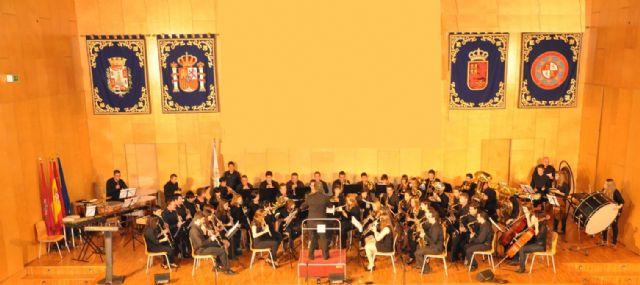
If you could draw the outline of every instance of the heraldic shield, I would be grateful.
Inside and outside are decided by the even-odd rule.
[[[470,90],[483,90],[487,87],[488,79],[488,72],[489,62],[486,60],[489,56],[488,52],[481,50],[479,48],[469,53],[469,60],[467,70],[467,85]]]
[[[162,107],[164,113],[195,112],[215,112],[219,111],[218,105],[215,63],[215,36],[208,35],[162,35],[158,37],[158,44],[161,70],[162,88]]]
[[[140,35],[119,35],[117,36],[86,36],[86,42],[90,71],[92,88],[91,89],[94,114],[129,114],[133,113],[142,114],[150,113],[149,95],[147,85],[146,60],[146,48],[144,36]]]

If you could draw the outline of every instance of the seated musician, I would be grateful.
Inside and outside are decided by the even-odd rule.
[[[361,176],[361,181],[357,182],[356,184],[361,186],[363,192],[371,192],[369,195],[373,198],[375,195],[376,194],[372,192],[375,190],[375,185],[370,181],[369,180],[368,174],[366,172],[362,172],[360,176]]]
[[[291,199],[293,196],[293,194],[287,190],[287,188],[286,184],[279,184],[278,191],[276,194],[276,201],[280,201],[282,199],[285,201]],[[279,198],[282,197],[284,198]]]
[[[389,185],[393,186],[389,181],[388,175],[386,174],[382,174],[380,180],[377,184],[379,185],[383,185],[387,186]]]
[[[293,198],[297,188],[304,187],[304,183],[301,181],[299,179],[298,173],[294,172],[290,175],[290,180],[286,183],[287,193],[290,193],[291,196],[288,198]]]
[[[121,172],[118,170],[113,170],[113,177],[106,181],[106,195],[107,201],[124,201],[124,199],[119,199],[120,191],[128,188],[125,182],[121,178]]]
[[[391,210],[394,214],[398,212],[398,207],[400,198],[395,194],[395,190],[393,186],[394,185],[387,185],[386,190],[386,192],[382,195],[381,199],[381,203]]]
[[[437,212],[432,212],[430,216],[428,214],[426,222],[422,224],[423,230],[420,234],[420,237],[424,239],[426,246],[418,248],[415,253],[416,259],[417,261],[415,265],[416,269],[421,269],[426,254],[427,255],[433,255],[442,253],[444,250],[444,235],[439,216]],[[431,271],[428,262],[424,268],[423,274]]]
[[[184,223],[181,228],[180,235],[183,237],[180,239],[184,240],[181,246],[180,251],[183,258],[190,258],[191,254],[191,249],[190,244],[188,241],[188,228],[192,220],[192,215],[190,211],[185,207],[184,203],[184,199],[181,194],[174,194],[174,202],[176,206],[175,210],[180,218]]]
[[[409,249],[408,253],[409,255],[409,259],[407,263],[410,264],[415,261],[415,256],[414,254],[417,248],[417,241],[413,238],[415,230],[414,229],[419,221],[425,217],[426,212],[421,205],[419,197],[412,197],[410,201],[410,206],[409,211],[406,213],[406,217],[404,218],[406,231],[406,235],[408,238]]]
[[[470,231],[468,229],[469,226],[474,226],[473,223],[475,223],[478,210],[478,206],[475,202],[471,204],[469,203],[469,199],[466,193],[462,193],[460,199],[460,209],[455,213],[456,221],[454,224],[455,229],[451,234],[450,251],[451,249],[451,263],[460,260],[460,255],[464,256],[464,246],[468,243]]]
[[[190,212],[191,216],[195,215],[196,211],[197,213],[197,208],[195,204],[196,197],[193,191],[189,190],[185,195],[185,198],[184,205],[187,211],[188,210]]]
[[[237,273],[231,270],[227,254],[224,249],[215,228],[207,227],[204,214],[203,212],[199,212],[194,215],[192,225],[190,228],[189,235],[194,251],[197,255],[212,255],[217,257],[220,261],[218,264],[226,275],[233,275]]]
[[[259,191],[255,190],[253,191],[252,191],[250,195],[251,199],[248,203],[248,214],[249,220],[253,221],[255,213],[261,208],[260,197]]]
[[[219,181],[219,186],[214,188],[211,193],[220,193],[220,197],[221,199],[229,201],[232,197],[233,194],[235,190],[231,187],[229,185],[225,177],[221,177],[217,180]]]
[[[527,207],[523,207],[523,212],[526,218],[528,228],[534,228],[535,234],[533,238],[525,245],[520,250],[511,262],[514,265],[519,263],[519,269],[515,272],[524,273],[526,265],[527,255],[534,252],[542,252],[546,250],[546,246],[547,232],[548,232],[545,214],[543,212],[539,211],[533,214],[529,211]]]
[[[557,231],[559,223],[561,225],[561,231],[557,232],[560,234],[564,234],[566,229],[567,211],[566,207],[567,205],[567,199],[570,192],[570,185],[565,171],[561,171],[556,173],[556,178],[554,181],[555,187],[561,194],[559,198],[564,202],[559,206],[554,206],[554,210],[553,231]]]
[[[434,188],[435,182],[441,182],[439,178],[436,178],[436,174],[435,170],[431,169],[430,169],[427,174],[427,178],[423,181],[420,187],[422,191],[422,195],[421,200],[423,201],[427,199],[428,198],[428,194],[434,192],[435,190]]]
[[[346,203],[344,194],[343,193],[343,189],[341,186],[335,185],[337,186],[333,188],[333,194],[330,198],[330,202],[336,206],[336,207],[339,206],[343,205]]]
[[[148,252],[155,253],[162,252],[167,254],[170,264],[166,264],[166,260],[164,258],[162,261],[162,267],[166,269],[169,266],[176,268],[179,266],[175,263],[175,257],[173,248],[169,244],[169,242],[165,235],[169,234],[159,223],[160,219],[156,216],[149,216],[143,232],[144,237],[147,249]]]
[[[409,192],[410,191],[409,180],[408,176],[405,174],[403,174],[400,182],[397,186],[396,191],[398,195],[404,195],[405,192]]]
[[[231,215],[229,202],[225,200],[221,200],[218,206],[215,211],[215,216],[218,222],[222,226],[219,230],[225,234],[225,236],[222,238],[228,240],[229,244],[228,252],[230,260],[237,260],[236,256],[240,254],[238,251],[238,246],[240,235],[239,231],[233,235],[227,238],[226,236],[227,231],[233,227],[236,222]]]
[[[318,183],[320,187],[321,187],[324,194],[328,196],[332,196],[331,189],[329,188],[327,183],[321,179],[321,174],[319,171],[315,171],[314,174],[314,178],[308,183],[311,184],[311,182]]]
[[[461,186],[462,192],[467,194],[469,198],[475,197],[474,196],[476,191],[477,185],[476,181],[475,183],[473,174],[469,173],[468,172],[465,176],[465,180]]]
[[[204,209],[205,205],[209,204],[207,199],[206,197],[206,193],[209,187],[209,186],[205,187],[197,188],[196,193],[196,198],[194,201],[194,203],[196,207],[196,211],[201,211]]]
[[[471,271],[475,271],[477,269],[478,265],[476,261],[471,259],[474,252],[479,251],[485,251],[491,249],[493,236],[494,235],[491,224],[488,220],[488,215],[484,212],[479,212],[477,216],[477,222],[479,225],[479,232],[472,231],[469,236],[470,237],[469,242],[465,247],[465,265],[471,263]]]
[[[436,210],[441,217],[446,217],[449,205],[449,198],[444,191],[445,189],[443,184],[438,183],[434,188],[433,194],[429,198],[431,206]]]
[[[363,216],[365,217],[369,216],[371,209],[373,198],[369,191],[362,191],[358,197],[357,198],[358,204],[360,208],[364,211]]]
[[[260,189],[268,189],[271,191],[278,192],[279,187],[279,183],[274,180],[273,179],[273,173],[270,171],[266,171],[265,176],[265,180],[260,183],[259,188]],[[277,194],[272,196],[274,197],[267,200],[264,202],[275,203],[275,198]]]
[[[488,217],[492,219],[495,223],[498,221],[497,213],[498,203],[497,198],[497,194],[495,190],[489,186],[489,183],[484,183],[482,191],[482,201],[481,203],[483,211],[487,213]]]
[[[452,205],[458,205],[460,202],[459,197],[460,199],[460,194],[462,193],[460,188],[453,188],[452,191],[452,196],[453,198]]]
[[[246,192],[251,190],[252,188],[253,190],[253,185],[249,183],[248,177],[246,175],[242,175],[241,177],[240,184],[236,186],[236,190],[235,188],[236,193],[237,193],[244,196]]]
[[[169,181],[164,185],[164,195],[165,201],[167,201],[172,198],[173,198],[177,191],[179,194],[181,189],[180,189],[178,185],[178,179],[176,174],[171,174],[170,177]]]
[[[279,208],[280,217],[280,221],[277,227],[279,233],[283,236],[286,234],[288,237],[288,241],[287,245],[289,250],[293,250],[294,244],[295,239],[301,235],[300,212],[293,200],[287,200],[285,207]]]
[[[278,234],[271,231],[270,226],[266,224],[265,217],[265,211],[262,209],[258,209],[255,214],[253,220],[251,224],[251,233],[253,240],[253,248],[260,249],[266,248],[270,249],[271,256],[273,260],[267,258],[267,262],[272,263],[277,267],[277,252],[281,241],[276,234]]]
[[[368,261],[368,265],[366,268],[367,271],[371,271],[375,270],[374,255],[377,252],[393,252],[393,226],[391,222],[391,217],[387,214],[382,214],[379,218],[379,222],[377,221],[372,224],[371,233],[372,231],[373,235],[369,235],[365,237],[365,251]]]
[[[234,195],[230,203],[230,212],[231,216],[234,221],[239,221],[241,226],[241,230],[239,232],[240,237],[239,242],[239,246],[241,250],[246,250],[248,243],[248,232],[250,229],[250,221],[248,215],[248,210],[243,204],[243,199],[241,195]]]
[[[215,187],[211,189],[210,194],[210,198],[208,201],[210,206],[211,206],[215,209],[217,209],[218,206],[223,199],[222,196],[222,194],[219,188],[217,187]]]
[[[346,248],[346,244],[349,231],[353,230],[355,227],[353,226],[352,219],[353,218],[360,223],[362,222],[360,208],[358,205],[355,194],[349,194],[346,198],[346,205],[343,209],[342,207],[339,212],[342,217],[342,238],[341,236],[342,242],[342,248]]]
[[[162,219],[168,226],[175,245],[174,247],[178,253],[182,254],[183,253],[179,250],[184,248],[186,243],[186,232],[184,227],[185,222],[179,214],[178,216],[177,208],[176,197],[172,197],[167,203],[165,210],[161,212]]]
[[[346,174],[344,171],[340,171],[339,174],[338,179],[334,180],[332,184],[332,189],[335,189],[336,186],[340,186],[342,189],[344,185],[346,185],[350,184],[350,181],[346,179]]]
[[[609,178],[605,182],[604,187],[602,191],[605,195],[614,201],[617,205],[618,212],[616,217],[611,225],[612,231],[612,242],[611,246],[615,248],[617,244],[618,230],[618,221],[622,211],[622,208],[624,204],[624,200],[613,179]],[[606,245],[607,241],[608,231],[607,227],[602,233],[602,240],[601,245]]]

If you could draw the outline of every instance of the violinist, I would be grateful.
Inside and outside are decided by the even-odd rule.
[[[444,236],[442,226],[440,226],[440,219],[437,212],[434,212],[429,215],[424,223],[419,226],[423,228],[419,236],[424,239],[426,243],[426,246],[418,248],[415,253],[416,259],[417,261],[415,267],[421,270],[425,255],[441,254],[444,250]],[[422,274],[427,273],[431,271],[429,264],[427,263]]]
[[[547,235],[548,229],[545,221],[545,214],[540,211],[533,214],[529,211],[527,207],[523,207],[523,212],[526,218],[527,222],[527,226],[534,229],[535,234],[533,238],[525,245],[518,251],[517,256],[512,260],[511,264],[514,265],[518,264],[519,259],[519,268],[516,272],[520,273],[524,273],[527,259],[527,255],[534,252],[541,252],[546,250],[546,245]]]
[[[201,211],[194,215],[192,225],[190,228],[189,235],[193,248],[194,252],[199,255],[212,255],[217,257],[220,261],[221,268],[226,275],[233,275],[237,272],[231,271],[226,252],[225,251],[215,232],[215,229],[207,228],[204,215]],[[207,233],[212,233],[208,237]]]
[[[479,225],[479,232],[472,231],[469,236],[470,237],[469,242],[465,247],[465,265],[471,263],[471,271],[475,271],[477,269],[478,265],[476,261],[471,259],[474,252],[479,251],[485,251],[491,249],[493,237],[494,234],[492,228],[491,224],[488,220],[488,215],[483,212],[479,212],[477,216],[477,222]]]
[[[253,220],[251,224],[251,234],[253,238],[253,248],[260,249],[270,249],[271,258],[266,260],[271,264],[276,267],[278,266],[277,259],[277,253],[281,240],[279,233],[271,231],[270,226],[266,224],[265,217],[265,211],[262,209],[258,209],[255,214]]]

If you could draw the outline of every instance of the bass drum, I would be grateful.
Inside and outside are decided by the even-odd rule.
[[[607,228],[615,219],[618,213],[618,208],[614,202],[602,193],[575,193],[572,198],[572,203],[576,205],[573,214],[573,219],[584,230],[586,234],[591,235],[601,232]]]

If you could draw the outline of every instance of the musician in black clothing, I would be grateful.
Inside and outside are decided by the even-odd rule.
[[[194,216],[197,211],[197,208],[195,204],[196,197],[193,191],[189,190],[185,195],[185,199],[184,204],[185,209],[189,211],[190,212],[192,217]]]
[[[176,204],[176,212],[181,216],[183,221],[188,222],[186,221],[191,221],[192,217],[192,214],[190,210],[185,205],[185,199],[180,194],[176,194],[175,196],[174,194],[174,200]]]
[[[298,173],[294,172],[290,175],[290,180],[286,183],[287,193],[290,193],[292,196],[288,198],[292,198],[295,193],[296,189],[303,187],[304,187],[304,183],[301,181],[299,179]]]
[[[319,185],[322,189],[321,193],[322,193],[327,196],[332,196],[333,193],[332,193],[330,188],[329,188],[327,183],[321,179],[321,174],[319,171],[315,171],[314,174],[314,178],[308,183],[310,184],[313,182]]]
[[[178,185],[177,176],[176,174],[172,174],[170,175],[170,179],[164,186],[164,197],[167,202],[173,198],[176,192],[178,192],[181,190]]]
[[[148,252],[156,253],[163,252],[167,254],[170,264],[166,264],[166,260],[162,258],[162,264],[163,268],[167,268],[169,266],[176,268],[179,266],[175,262],[175,258],[174,251],[167,241],[160,241],[165,238],[163,232],[164,230],[159,223],[159,218],[155,216],[150,216],[147,220],[143,233]]]
[[[247,198],[250,194],[251,189],[253,189],[253,185],[249,183],[248,178],[245,174],[241,176],[240,184],[236,186],[235,192]],[[244,202],[248,202],[250,201],[246,201]]]
[[[604,185],[603,192],[606,196],[613,200],[617,204],[618,212],[616,217],[611,225],[612,231],[612,242],[611,247],[617,247],[618,227],[618,220],[622,212],[622,208],[624,204],[624,200],[622,196],[620,191],[616,187],[616,185],[613,179],[610,178],[606,180]],[[602,245],[605,245],[607,243],[608,229],[605,229],[602,233]]]
[[[434,191],[433,196],[430,196],[431,206],[437,211],[440,216],[445,217],[447,213],[449,205],[449,198],[444,191],[444,185],[440,183],[436,183],[434,187]]]
[[[545,175],[545,169],[544,165],[540,164],[536,167],[535,173],[534,171],[530,184],[530,185],[533,189],[542,194],[546,196],[547,192],[551,185],[551,177],[550,179],[546,173]]]
[[[471,259],[474,252],[479,251],[485,251],[491,249],[493,237],[494,234],[492,228],[491,224],[488,220],[488,215],[483,212],[479,212],[477,216],[477,222],[479,225],[479,232],[470,232],[470,238],[469,242],[465,248],[465,265],[471,262],[471,271],[475,271],[478,265],[476,261]]]
[[[489,187],[489,183],[484,183],[484,188],[482,194],[482,208],[493,221],[496,222],[498,221],[497,216],[497,210],[498,204],[496,191],[492,188]]]
[[[161,213],[162,219],[168,225],[170,233],[174,243],[174,248],[177,253],[181,254],[185,251],[183,249],[187,248],[186,243],[187,233],[184,227],[185,226],[185,222],[176,210],[177,207],[175,197],[168,201],[166,209]]]
[[[241,180],[241,174],[237,171],[236,170],[236,166],[234,162],[229,160],[228,165],[228,170],[224,172],[223,178],[224,177],[227,183],[227,185],[233,189],[236,189],[239,184],[240,186]]]
[[[520,273],[524,273],[527,259],[527,255],[534,252],[541,252],[546,250],[547,231],[547,226],[545,221],[544,213],[540,212],[539,213],[532,215],[524,206],[523,211],[527,220],[527,224],[529,228],[534,228],[535,232],[534,238],[526,245],[522,247],[518,253],[518,259],[514,258],[512,262],[519,259],[519,269],[515,272]]]
[[[119,199],[120,191],[128,188],[125,182],[121,178],[121,172],[118,170],[113,170],[113,177],[106,181],[106,191],[107,201],[124,201],[124,199]]]
[[[220,193],[220,198],[227,201],[231,200],[233,193],[234,189],[230,186],[229,186],[225,177],[220,177],[219,180],[219,186],[214,188],[212,192],[213,193]]]
[[[277,192],[279,187],[279,183],[274,180],[273,179],[273,175],[271,171],[266,171],[265,176],[265,180],[260,183],[259,188],[262,189],[267,189],[271,191]],[[264,201],[266,202],[275,203],[276,194],[271,197],[274,197]]]
[[[542,162],[542,164],[544,168],[544,173],[551,181],[552,182],[555,180],[556,172],[555,168],[551,165],[549,163],[549,158],[547,157],[543,157]],[[547,186],[551,187],[551,183]]]
[[[260,201],[260,196],[259,191],[255,190],[253,191],[252,191],[250,195],[251,199],[248,203],[248,216],[251,221],[253,221],[255,213],[257,212],[257,210],[261,208]]]
[[[343,171],[341,171],[340,170],[338,179],[334,180],[332,185],[332,189],[335,189],[336,186],[340,186],[342,189],[344,185],[346,185],[350,184],[350,181],[346,179],[346,173]]]
[[[312,186],[311,194],[308,195],[305,202],[301,206],[301,210],[309,209],[308,219],[326,218],[326,209],[332,205],[328,197],[322,193],[323,189],[323,184],[314,182],[310,185]],[[308,254],[308,258],[313,261],[315,250],[318,246],[318,237],[320,240],[324,260],[329,260],[329,248],[326,234],[317,232],[317,230],[310,230],[311,238],[311,243]],[[307,225],[311,228],[316,228],[321,224],[326,224],[325,222],[315,221],[309,221]]]
[[[221,229],[221,233],[224,233],[223,239],[228,240],[229,244],[228,252],[230,260],[237,260],[236,256],[240,253],[237,250],[240,239],[240,233],[239,231],[229,237],[226,237],[227,231],[231,229],[236,222],[231,215],[229,202],[225,200],[221,200],[218,207],[215,212],[216,219],[219,224],[222,225]]]
[[[209,187],[209,186],[205,187],[199,188],[196,191],[196,198],[194,201],[194,203],[196,207],[196,211],[201,211],[204,209],[205,205],[209,204],[207,199],[206,197],[206,193]]]
[[[219,237],[215,234],[215,229],[205,227],[205,218],[202,212],[200,212],[195,214],[189,233],[189,237],[193,247],[194,252],[199,255],[212,255],[217,257],[220,261],[220,265],[226,275],[234,275],[236,273],[230,269],[229,260],[220,240],[218,240]],[[213,235],[207,236],[207,235],[210,230]]]
[[[415,254],[417,262],[415,267],[421,270],[425,255],[430,255],[439,254],[444,251],[444,237],[443,230],[441,225],[439,216],[437,212],[433,212],[427,216],[427,221],[422,225],[423,231],[420,235],[421,238],[424,238],[426,245],[425,247],[421,247],[416,250]],[[431,271],[429,264],[427,263],[424,268],[423,274]]]
[[[346,248],[346,244],[348,236],[348,232],[355,228],[352,222],[352,218],[353,219],[360,223],[362,222],[360,208],[357,203],[355,195],[351,194],[345,198],[345,207],[340,209],[339,212],[341,216],[341,224],[342,228],[341,235],[342,245],[341,243],[341,248]]]
[[[250,221],[247,215],[249,210],[244,206],[243,201],[243,197],[239,195],[235,195],[232,199],[230,203],[230,212],[231,216],[234,221],[239,221],[241,226],[239,245],[240,249],[245,249],[248,244],[248,232],[250,229],[249,225]],[[245,209],[248,211],[245,214]]]
[[[461,186],[462,192],[467,194],[469,198],[475,197],[474,196],[476,191],[477,185],[478,184],[473,181],[474,176],[470,173],[466,173],[465,180]]]
[[[395,190],[393,186],[394,185],[387,185],[386,190],[386,192],[382,195],[381,199],[381,203],[390,209],[395,215],[398,211],[398,207],[400,200],[400,198],[395,194]]]
[[[299,214],[299,210],[296,206],[295,202],[291,200],[287,200],[286,204],[287,205],[279,209],[279,217],[281,218],[278,227],[278,232],[283,236],[288,236],[288,241],[287,245],[289,250],[293,250],[294,244],[295,239],[301,235],[301,222]]]
[[[270,227],[265,220],[265,211],[262,209],[258,209],[255,214],[254,218],[251,224],[251,235],[253,239],[253,248],[263,249],[266,248],[270,249],[271,258],[266,261],[272,264],[276,267],[278,266],[277,259],[277,253],[281,240],[279,233],[272,231],[271,227]]]
[[[397,186],[396,193],[401,196],[403,196],[405,192],[410,192],[409,178],[408,175],[404,174],[403,174],[401,178],[400,182]]]
[[[468,199],[469,199],[464,192],[460,199],[464,206],[462,206],[456,215],[456,221],[454,224],[455,229],[451,236],[451,262],[459,261],[461,253],[464,257],[465,252],[464,251],[465,247],[468,243],[470,238],[470,231],[476,231],[477,220],[476,219],[478,211],[478,204],[476,203],[469,204]],[[471,230],[470,227],[474,227]]]
[[[555,187],[561,194],[559,198],[565,203],[559,206],[554,206],[554,211],[553,230],[557,231],[559,223],[561,226],[561,231],[557,232],[560,234],[564,234],[566,229],[567,211],[568,204],[567,199],[570,193],[571,188],[565,171],[560,171],[556,173],[556,178],[554,181]]]

